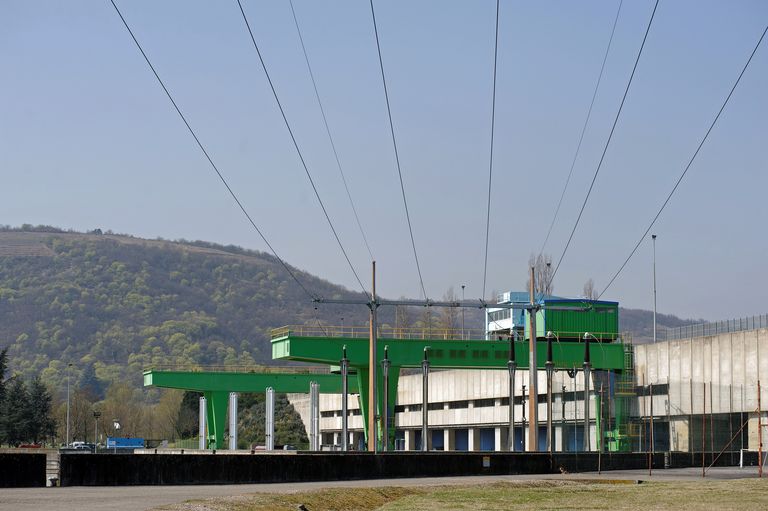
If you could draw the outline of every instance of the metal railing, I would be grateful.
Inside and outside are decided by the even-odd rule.
[[[152,371],[187,372],[224,372],[231,373],[286,374],[329,374],[330,370],[329,366],[277,366],[255,365],[209,365],[205,366],[197,365],[163,364],[161,365],[153,365],[144,369],[144,372]]]
[[[384,325],[377,328],[377,334],[378,338],[411,339],[448,340],[485,339],[485,331],[481,329],[459,328],[417,327],[393,327]],[[277,339],[291,335],[299,337],[332,337],[355,338],[369,338],[371,328],[367,325],[347,326],[305,325],[291,325],[271,330],[271,339]]]
[[[377,337],[385,339],[452,340],[480,340],[485,339],[486,333],[483,329],[454,328],[403,327],[379,326],[377,330]],[[371,332],[368,325],[351,326],[299,325],[291,325],[271,330],[271,339],[277,339],[290,336],[303,337],[332,337],[355,338],[368,338]],[[617,332],[589,332],[600,341],[609,341],[621,337]],[[555,332],[559,337],[578,338],[582,343],[584,332]],[[494,335],[491,340],[496,340]],[[594,337],[589,340],[594,341]]]
[[[668,329],[660,329],[657,335],[658,341],[667,341],[717,335],[719,334],[759,329],[764,328],[768,328],[768,314],[708,323],[689,325]]]

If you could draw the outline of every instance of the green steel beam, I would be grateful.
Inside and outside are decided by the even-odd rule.
[[[382,359],[386,346],[393,367],[420,367],[426,346],[431,367],[437,369],[506,369],[509,356],[509,342],[488,340],[398,339],[379,338],[378,343],[378,359]],[[364,338],[321,337],[298,336],[289,334],[272,340],[272,359],[277,359],[326,364],[336,364],[341,357],[342,349],[346,345],[350,367],[365,368],[368,364],[369,340]],[[622,343],[606,343],[590,342],[590,353],[592,368],[596,370],[612,370],[620,372],[624,369],[624,352]],[[561,369],[581,368],[584,360],[584,342],[553,342],[553,360],[556,368]],[[514,343],[517,368],[529,368],[528,341]],[[546,341],[537,341],[537,367],[544,370],[546,359]]]
[[[228,392],[264,392],[266,388],[271,387],[278,393],[308,393],[310,382],[317,381],[321,393],[341,393],[341,376],[337,374],[277,373],[172,371],[155,370],[148,370],[143,372],[144,386],[150,386],[188,390],[202,392],[206,399],[207,428],[206,444],[209,449],[225,449],[223,438],[227,420]],[[358,381],[354,378],[349,378],[349,391],[354,394],[358,392]]]
[[[276,392],[285,393],[308,393],[310,381],[316,381],[320,386],[320,393],[341,393],[341,376],[337,374],[276,373],[214,372],[147,370],[143,372],[145,386],[181,389],[202,392],[264,392],[267,387],[272,387]],[[357,383],[354,378],[349,378],[350,393],[358,393]]]

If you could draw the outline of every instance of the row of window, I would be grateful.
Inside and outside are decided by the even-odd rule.
[[[561,402],[583,401],[583,390],[577,390],[575,393],[570,391],[560,394]],[[421,412],[424,406],[420,403],[406,405],[395,405],[395,413],[416,412]],[[496,398],[485,398],[472,401],[474,408],[492,407],[496,405]],[[460,400],[447,402],[449,410],[465,409],[469,408],[470,400]],[[668,393],[668,384],[653,385],[653,395],[664,395]],[[428,411],[434,411],[444,410],[445,406],[445,402],[433,402],[428,404]],[[650,387],[636,386],[635,391],[638,396],[650,395]],[[341,416],[341,410],[335,411],[321,411],[321,417],[326,418],[330,418],[336,416]],[[504,397],[500,399],[500,406],[504,407],[509,405],[509,397]],[[515,404],[519,405],[523,404],[523,396],[519,395],[515,397]],[[361,410],[359,408],[349,410],[350,415],[361,415]],[[538,400],[541,404],[546,401],[546,394],[539,394]],[[590,396],[596,396],[599,392],[592,390]],[[529,399],[529,395],[525,395],[526,401]]]
[[[508,319],[511,317],[511,309],[501,309],[503,310],[493,311],[488,313],[489,321],[498,321]]]

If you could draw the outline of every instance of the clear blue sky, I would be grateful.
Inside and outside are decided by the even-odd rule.
[[[265,249],[215,177],[143,61],[108,1],[51,1],[7,0],[0,3],[0,168],[2,172],[0,224],[42,223],[83,230],[97,227],[147,237],[199,239]],[[481,293],[486,209],[494,1],[377,1],[377,15],[405,183],[427,292],[434,299],[464,283],[468,299]],[[768,1],[661,1],[614,139],[573,243],[554,284],[557,294],[577,295],[591,276],[600,290],[637,240],[686,163],[768,21]],[[356,284],[333,239],[284,128],[235,2],[122,1],[123,13],[213,157],[281,256],[292,264],[355,290]],[[528,2],[501,1],[495,169],[487,292],[523,288],[529,255],[540,247],[573,155],[617,7],[618,1]],[[766,275],[768,200],[768,42],[764,42],[720,121],[656,228],[660,311],[716,319],[768,312]],[[419,294],[389,133],[368,3],[363,1],[294,2],[344,168],[379,267],[379,293],[391,297]],[[325,203],[356,266],[367,284],[369,259],[354,222],[322,125],[287,1],[244,1],[260,47]],[[654,2],[625,0],[585,143],[547,252],[558,258],[594,172]],[[644,245],[605,297],[638,308],[652,308],[650,243]]]

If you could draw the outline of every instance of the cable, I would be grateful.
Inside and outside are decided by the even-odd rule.
[[[283,108],[260,51],[242,5],[241,0],[237,0],[238,5],[249,34],[254,47],[256,51],[272,92],[296,151],[317,199],[341,251],[363,292],[365,294],[370,296],[366,290],[345,249],[331,220],[310,173]]]
[[[312,83],[317,101],[321,112],[326,131],[337,165],[351,207],[359,230],[370,257],[372,261],[374,257],[360,220],[345,177],[337,150],[330,130],[325,111],[318,90],[317,86],[303,38],[294,7],[293,0],[289,0],[290,6],[307,67]]]
[[[577,146],[569,171],[568,175],[552,220],[543,243],[538,255],[542,255],[557,219],[565,195],[570,182],[575,165],[578,158],[587,127],[590,119],[593,108],[603,75],[608,55],[611,47],[620,13],[624,0],[620,0],[619,6],[617,10],[609,40],[604,55],[598,78],[593,93],[586,117],[580,135]]]
[[[311,299],[315,300],[317,296],[311,293],[299,280],[295,274],[285,262],[278,254],[254,221],[237,196],[215,164],[193,129],[182,112],[159,75],[119,9],[114,0],[110,0],[119,17],[159,83],[178,114],[184,123],[200,149],[223,184],[242,212],[278,261],[300,287]]]
[[[624,104],[634,76],[656,12],[660,0],[656,0],[653,11],[650,18],[639,50],[628,82],[623,95],[622,99],[600,159],[589,188],[580,210],[579,214],[554,271],[549,281],[550,284],[555,276],[566,254],[582,216],[600,170],[623,108]]]
[[[370,0],[370,4],[377,48],[381,74],[385,96],[391,135],[392,139],[402,195],[413,251],[422,292],[425,299],[427,298],[422,276],[413,233],[406,196],[397,146],[393,124],[386,80],[384,70],[380,44],[377,27],[373,0]]]
[[[648,234],[677,189],[699,153],[701,149],[724,110],[730,99],[768,31],[768,26],[766,26],[753,50],[726,98],[686,166],[660,208],[639,240],[621,266],[600,294],[598,300],[612,284],[623,270],[629,261],[634,255],[642,242]]]
[[[486,227],[485,250],[482,293],[481,297],[485,298],[487,271],[489,236],[490,217],[492,182],[494,146],[495,120],[496,89],[498,45],[499,23],[499,14],[500,0],[496,0],[495,34],[494,51],[493,74],[492,101],[490,140],[489,173],[488,189],[487,212]]]

